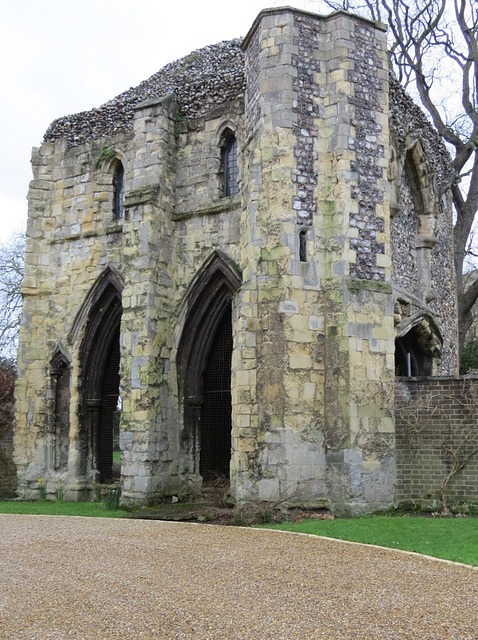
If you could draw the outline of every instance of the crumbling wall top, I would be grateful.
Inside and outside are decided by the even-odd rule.
[[[59,118],[50,125],[44,136],[44,142],[51,142],[60,138],[66,138],[70,147],[82,144],[90,140],[124,131],[133,130],[134,107],[144,101],[167,94],[175,93],[180,113],[188,118],[201,117],[217,105],[234,100],[243,95],[245,88],[244,65],[240,38],[205,47],[167,65],[148,79],[122,93],[98,108]]]
[[[244,95],[246,82],[244,67],[243,43],[241,39],[233,39],[199,49],[180,59],[168,64],[148,79],[122,93],[98,108],[63,117],[52,122],[44,136],[44,142],[51,142],[64,137],[70,147],[120,132],[133,130],[134,107],[145,101],[167,94],[175,94],[179,111],[185,118],[196,118],[204,116],[218,105],[236,100]],[[449,157],[446,148],[422,111],[405,92],[397,80],[391,74],[390,83],[390,127],[399,146],[408,145],[411,137],[426,139],[432,156],[432,161],[440,183],[448,172]]]
[[[411,147],[416,140],[420,140],[426,151],[428,159],[435,172],[437,185],[443,185],[450,174],[451,162],[451,157],[441,138],[421,108],[412,99],[393,74],[390,74],[390,90],[389,94],[390,110],[390,130],[401,154]]]

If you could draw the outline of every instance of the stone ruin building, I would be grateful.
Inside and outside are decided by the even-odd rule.
[[[391,505],[394,499],[395,465],[394,377],[457,373],[457,322],[452,250],[452,217],[449,197],[438,199],[436,187],[447,171],[448,156],[424,116],[390,75],[384,26],[339,11],[325,17],[289,8],[262,10],[244,39],[224,42],[193,52],[97,109],[55,120],[33,153],[23,297],[24,309],[19,351],[15,451],[19,496],[37,497],[40,477],[49,496],[61,482],[67,500],[91,499],[98,484],[120,483],[123,504],[134,505],[197,494],[205,483],[222,476],[230,479],[230,494],[237,503],[272,501],[307,506],[328,506],[340,513],[360,513]],[[114,449],[121,450],[121,463],[114,463]]]

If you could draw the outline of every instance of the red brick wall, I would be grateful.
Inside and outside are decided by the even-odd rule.
[[[396,385],[396,459],[397,477],[395,497],[398,502],[410,499],[420,501],[428,499],[439,499],[441,483],[452,467],[452,456],[446,453],[443,444],[457,452],[460,460],[478,448],[478,377],[439,378],[398,379]],[[474,453],[466,464],[449,482],[446,493],[448,504],[453,505],[461,501],[478,503],[478,454]]]

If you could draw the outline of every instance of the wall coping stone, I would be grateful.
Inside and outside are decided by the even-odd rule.
[[[344,10],[338,10],[326,15],[319,14],[314,12],[296,8],[287,5],[282,7],[268,8],[264,9],[258,14],[251,27],[244,38],[241,45],[242,50],[245,51],[260,22],[265,15],[276,15],[288,12],[293,14],[306,16],[318,19],[325,22],[329,20],[334,19],[339,15],[371,25],[387,33],[388,28],[385,24],[379,21],[374,21],[361,16],[355,15]]]

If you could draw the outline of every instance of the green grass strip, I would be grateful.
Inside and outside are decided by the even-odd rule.
[[[55,515],[119,518],[124,517],[126,513],[124,509],[106,510],[104,503],[92,502],[67,502],[45,501],[8,501],[4,502],[0,502],[0,513],[7,514]]]
[[[310,534],[416,552],[422,554],[472,565],[478,565],[478,518],[445,518],[369,516],[355,519],[315,520],[304,520],[298,523],[288,522],[275,525],[261,525],[268,528]]]

